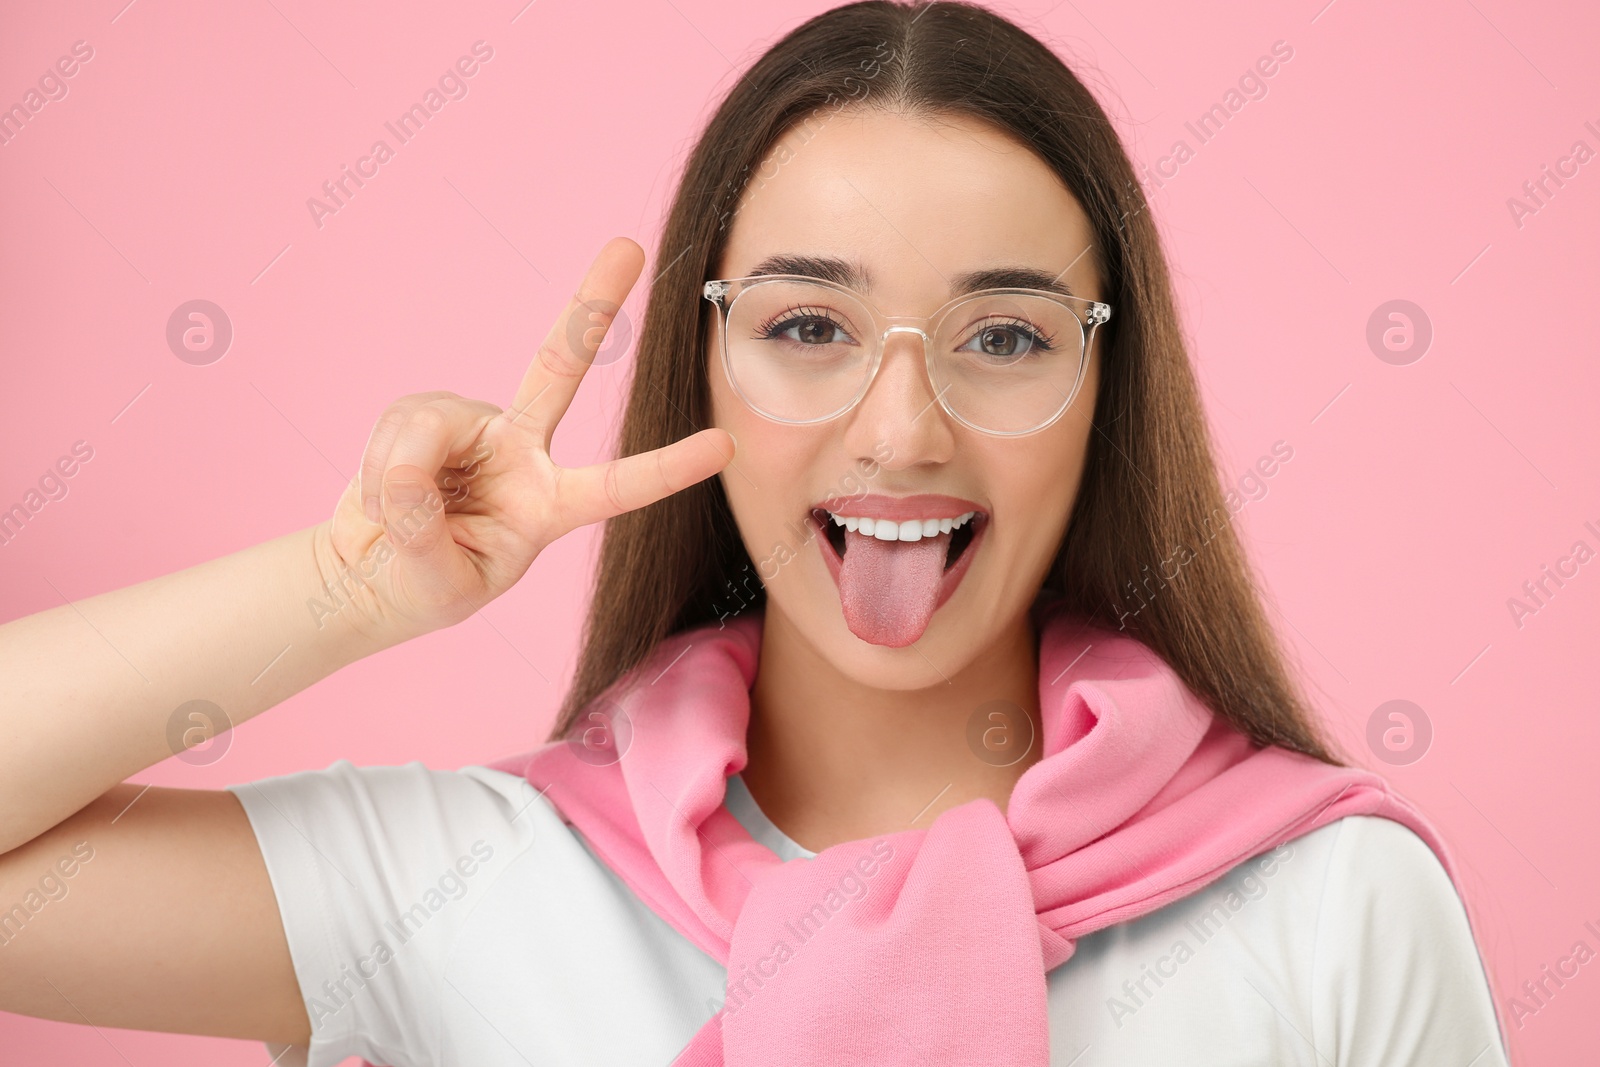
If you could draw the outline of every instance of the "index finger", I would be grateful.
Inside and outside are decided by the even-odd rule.
[[[618,310],[642,271],[645,256],[639,245],[626,237],[615,237],[605,245],[590,266],[580,286],[539,347],[524,376],[506,416],[540,433],[547,447],[556,425],[565,413],[586,370],[590,366]]]

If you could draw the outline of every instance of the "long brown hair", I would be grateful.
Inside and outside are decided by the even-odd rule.
[[[1260,744],[1277,744],[1335,764],[1338,760],[1292,681],[1229,518],[1172,294],[1161,243],[1131,163],[1100,104],[1060,59],[1032,35],[986,9],[968,3],[898,3],[871,0],[830,10],[794,29],[757,60],[725,97],[693,150],[674,198],[657,256],[668,265],[653,282],[639,338],[631,389],[618,445],[623,456],[658,448],[711,424],[706,344],[711,308],[699,291],[719,260],[745,190],[759,187],[763,162],[781,134],[847,107],[883,107],[974,116],[1028,144],[1074,194],[1092,223],[1105,298],[1117,311],[1102,333],[1103,362],[1084,476],[1068,527],[1040,595],[1093,623],[1127,631],[1158,653],[1208,706]],[[718,478],[712,478],[647,508],[612,519],[605,530],[577,673],[550,736],[565,738],[583,707],[639,662],[666,636],[764,602]]]

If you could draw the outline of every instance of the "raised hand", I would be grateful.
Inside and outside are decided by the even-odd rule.
[[[574,528],[642,507],[720,472],[733,457],[734,439],[722,429],[709,428],[654,451],[584,467],[562,469],[550,459],[549,444],[618,309],[641,274],[644,252],[631,239],[614,238],[596,256],[574,298],[540,344],[508,409],[444,392],[414,394],[397,400],[380,416],[367,442],[358,478],[344,491],[331,524],[331,542],[343,565],[360,574],[365,584],[352,594],[374,618],[416,634],[454,624],[511,587],[547,545]]]

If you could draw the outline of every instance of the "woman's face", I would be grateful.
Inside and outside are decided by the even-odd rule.
[[[1080,483],[1098,381],[1097,344],[1092,344],[1082,384],[1066,414],[1038,433],[1007,438],[985,434],[953,420],[938,403],[925,367],[921,337],[907,332],[889,333],[878,374],[856,407],[830,421],[803,426],[774,422],[753,411],[734,391],[723,366],[719,325],[712,330],[707,354],[715,424],[735,435],[737,454],[721,479],[744,543],[767,590],[766,623],[807,640],[821,657],[861,684],[902,689],[925,687],[963,669],[988,647],[1017,633],[1060,543]],[[835,259],[859,268],[867,281],[855,287],[889,316],[929,316],[953,297],[950,279],[983,269],[1026,268],[1061,280],[1078,296],[1102,300],[1089,222],[1075,198],[1031,150],[986,124],[960,116],[917,117],[874,110],[849,110],[788,134],[762,164],[743,195],[716,278],[744,277],[774,256]],[[953,518],[974,511],[967,528],[912,541],[888,541],[832,524],[828,512],[880,522]]]

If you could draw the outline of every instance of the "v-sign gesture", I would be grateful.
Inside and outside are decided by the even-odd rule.
[[[332,543],[346,565],[368,579],[363,608],[407,631],[420,633],[454,624],[511,587],[547,545],[574,528],[642,507],[720,472],[733,457],[734,439],[725,431],[711,427],[657,450],[584,467],[561,468],[550,459],[550,442],[618,309],[641,274],[645,254],[634,241],[615,237],[597,255],[576,294],[538,348],[508,409],[444,392],[415,394],[397,400],[380,416],[369,438],[358,476],[341,497],[332,522]]]

